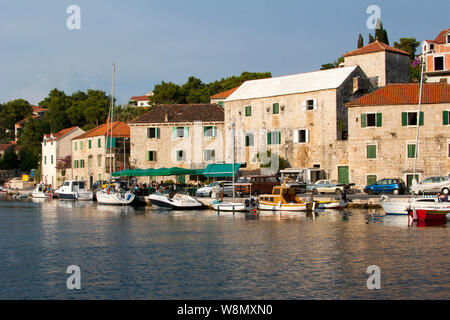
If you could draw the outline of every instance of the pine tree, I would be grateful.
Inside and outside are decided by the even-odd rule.
[[[375,36],[376,40],[377,40],[388,45],[389,45],[389,42],[387,32],[383,27],[383,26],[380,20],[378,19],[377,23],[377,27],[375,31]]]
[[[364,40],[361,34],[359,34],[357,47],[358,49],[364,47]]]
[[[369,44],[375,42],[375,39],[373,35],[369,33]]]

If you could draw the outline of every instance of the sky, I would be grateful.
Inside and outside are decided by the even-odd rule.
[[[116,64],[114,95],[120,104],[127,103],[131,96],[144,95],[162,81],[170,81],[181,85],[192,75],[206,83],[246,72],[271,72],[273,77],[319,70],[322,64],[334,61],[346,52],[356,49],[358,34],[362,34],[367,45],[370,30],[368,24],[376,12],[367,12],[369,6],[379,6],[383,27],[387,30],[391,46],[402,37],[414,37],[419,41],[435,38],[441,30],[450,27],[450,0],[434,0],[430,2],[410,0],[387,0],[381,1],[347,0],[336,1],[326,0],[256,0],[167,0],[161,1],[145,0],[69,0],[0,0],[0,103],[20,98],[36,105],[55,87],[69,94],[79,90],[98,89],[111,94],[112,63]],[[72,4],[79,7],[79,19],[74,19],[74,11],[66,11]],[[79,21],[79,28],[67,28],[67,21],[73,27]]]

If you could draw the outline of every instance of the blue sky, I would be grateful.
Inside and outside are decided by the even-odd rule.
[[[418,40],[434,39],[441,30],[450,27],[449,15],[450,4],[449,0],[435,0],[431,2],[400,0],[396,1],[318,0],[314,1],[286,0],[229,0],[225,1],[207,0],[122,1],[116,0],[50,0],[42,1],[18,0],[12,1],[0,0],[0,103],[21,97],[36,105],[55,87],[69,94],[77,90],[100,89],[110,93],[112,62],[117,64],[115,95],[120,103],[126,103],[131,96],[144,94],[163,80],[183,84],[191,74],[208,83],[232,75],[239,75],[242,71],[269,72],[276,76],[319,70],[321,64],[334,61],[345,52],[355,49],[358,33],[362,34],[367,42],[369,30],[366,23],[370,15],[365,12],[370,5],[378,5],[381,10],[381,19],[388,34],[391,45],[401,37],[414,37]],[[78,5],[81,10],[81,30],[71,30],[66,27],[66,21],[70,15],[65,12],[69,5]]]

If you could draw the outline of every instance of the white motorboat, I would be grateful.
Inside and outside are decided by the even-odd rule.
[[[423,196],[397,200],[392,199],[385,195],[383,195],[380,200],[380,202],[387,216],[388,215],[408,215],[408,209],[410,208],[426,206],[431,206],[436,207],[445,206],[445,203],[439,202],[439,197],[435,196]]]
[[[324,200],[314,200],[316,210],[317,209],[340,209],[345,208],[347,207],[349,202],[348,201],[340,200],[328,200],[330,201]]]
[[[96,194],[97,201],[99,204],[122,205],[127,205],[132,203],[135,199],[135,194],[129,191],[125,190],[110,190],[107,188],[100,190]]]
[[[42,183],[38,183],[32,193],[32,197],[35,198],[51,198],[52,196],[52,192],[46,190],[45,184]]]
[[[171,209],[178,210],[189,210],[204,209],[203,203],[189,195],[176,194],[172,197],[169,197],[169,195],[166,195],[159,192],[154,193],[156,194],[149,195],[149,199],[153,207],[154,206]]]
[[[227,202],[220,202],[216,203],[211,203],[212,208],[217,211],[220,212],[244,212],[249,210],[249,208],[245,203]]]
[[[84,181],[72,180],[66,180],[60,188],[55,191],[55,194],[59,196],[61,199],[70,200],[93,200],[93,192],[86,189],[86,185]]]

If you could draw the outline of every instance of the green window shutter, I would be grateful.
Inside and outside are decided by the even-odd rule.
[[[88,145],[90,150],[92,147],[92,141],[90,140],[88,140]]]
[[[377,119],[376,121],[377,123],[376,122],[377,127],[381,127],[382,125],[382,113],[377,113],[376,115]]]
[[[212,128],[212,136],[215,137],[216,135],[216,128],[214,125]]]
[[[420,126],[423,126],[424,124],[424,112],[420,112],[419,123]]]
[[[278,132],[278,139],[277,144],[281,144],[281,132]]]
[[[148,161],[149,161],[150,157],[150,151],[148,151],[146,152],[146,156],[145,160]]]
[[[102,139],[98,138],[98,146],[100,149],[101,145],[101,140]]]
[[[177,127],[173,127],[173,131],[172,129],[173,133],[173,137],[174,139],[177,138]]]
[[[74,149],[76,152],[77,148],[77,143],[75,140],[74,145]]]
[[[224,102],[223,101],[219,101],[218,104],[220,106],[223,108],[224,106]]]
[[[364,128],[366,127],[366,114],[361,114],[361,127]]]
[[[147,138],[150,138],[150,128],[147,128]]]
[[[443,125],[448,125],[449,123],[449,111],[443,111]]]
[[[402,126],[407,126],[408,123],[407,118],[407,112],[402,112]]]
[[[205,125],[203,128],[204,137],[206,137],[207,129],[207,128]]]
[[[367,145],[367,159],[376,159],[376,145]]]
[[[415,158],[416,147],[415,144],[411,144],[413,145],[408,145],[408,158]]]
[[[157,134],[157,138],[160,139],[160,128],[156,128]]]
[[[268,132],[267,135],[267,144],[270,145],[271,145],[271,132]]]
[[[278,114],[279,112],[279,103],[274,103],[273,106],[273,114]]]
[[[189,137],[189,127],[185,126],[187,127],[184,127],[184,137],[187,138]]]
[[[251,106],[246,106],[245,109],[245,116],[251,116]]]

